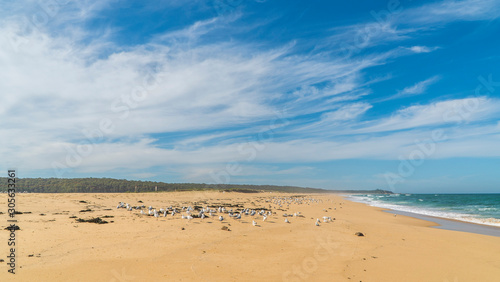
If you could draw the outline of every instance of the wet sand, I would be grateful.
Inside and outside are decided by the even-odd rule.
[[[273,198],[290,198],[293,194],[265,193],[251,194],[208,192],[177,192],[173,193],[123,194],[17,194],[17,210],[27,213],[16,215],[21,230],[16,231],[16,275],[9,274],[6,262],[0,262],[0,281],[315,281],[497,281],[500,276],[500,237],[430,228],[434,223],[415,218],[385,213],[380,209],[348,201],[337,195],[297,195],[279,207]],[[155,217],[116,207],[120,201],[134,205],[152,206],[157,209],[171,206],[241,205],[233,208],[270,209],[273,213],[264,222],[261,215],[243,215],[241,219],[235,219],[224,214],[224,221],[218,221],[218,214],[209,218],[182,219],[180,214]],[[8,252],[7,215],[0,214],[1,230],[0,239],[0,254],[5,261]],[[76,222],[78,218],[89,219],[99,217],[110,223],[104,224]],[[7,198],[5,194],[0,197],[0,206],[7,207]],[[323,223],[323,216],[336,218],[330,222]],[[284,213],[293,216],[287,218],[291,223],[284,223]],[[362,232],[365,236],[356,236],[355,232]],[[300,211],[303,217],[292,215]],[[319,217],[320,227],[314,224]],[[255,219],[257,226],[251,224]]]
[[[423,215],[415,213],[393,210],[389,210],[385,212],[393,214],[408,216],[432,222],[437,224],[434,228],[456,231],[473,233],[478,234],[500,237],[500,227],[470,223],[461,221],[442,218]]]

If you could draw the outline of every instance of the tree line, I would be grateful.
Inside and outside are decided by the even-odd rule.
[[[291,186],[259,185],[225,184],[176,183],[171,183],[148,181],[142,181],[107,178],[73,178],[69,179],[65,178],[19,178],[15,180],[17,193],[27,192],[30,193],[98,193],[155,192],[187,191],[216,190],[221,191],[250,193],[254,192],[267,191],[298,193],[330,193],[334,192],[339,193],[389,193],[391,192],[380,190],[367,191],[363,190],[330,190],[315,188],[310,188]],[[7,177],[1,177],[0,180],[5,185],[0,185],[0,191],[7,191]]]

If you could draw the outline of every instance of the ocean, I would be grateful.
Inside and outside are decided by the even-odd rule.
[[[359,202],[365,203],[373,206],[413,213],[456,220],[500,227],[500,194],[382,194],[369,194],[361,195],[350,195],[348,199]]]

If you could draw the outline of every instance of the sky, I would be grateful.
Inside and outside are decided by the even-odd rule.
[[[0,1],[0,92],[1,170],[16,168],[19,177],[105,177],[151,181],[226,184],[270,184],[335,189],[382,189],[400,193],[477,193],[500,192],[500,1],[491,0],[433,1],[352,1],[228,0],[186,1],[56,0],[46,1]]]

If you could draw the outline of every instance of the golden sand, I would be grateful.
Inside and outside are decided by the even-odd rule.
[[[0,281],[248,281],[438,281],[442,282],[487,281],[500,281],[500,238],[488,236],[429,228],[433,224],[417,219],[385,213],[379,209],[345,200],[339,196],[319,194],[305,195],[303,203],[278,206],[270,201],[273,197],[289,197],[293,194],[265,193],[252,194],[207,192],[177,192],[173,193],[123,194],[17,194],[17,210],[32,213],[15,215],[21,230],[16,232],[16,274],[8,273],[7,261],[0,263]],[[224,221],[219,221],[218,216],[202,219],[181,219],[181,214],[156,217],[116,208],[120,201],[136,206],[141,205],[163,208],[170,206],[216,205],[225,203],[240,204],[249,209],[271,207],[274,213],[264,221],[262,215],[244,216],[238,220],[224,214]],[[9,231],[5,230],[8,218],[5,213],[1,215],[0,250],[1,258],[7,260]],[[80,223],[70,216],[84,219],[107,216],[108,224]],[[292,214],[300,211],[303,217],[287,217],[290,223],[285,223],[283,213]],[[7,198],[4,193],[0,205],[7,209]],[[323,216],[335,218],[332,222],[323,223]],[[355,232],[362,232],[365,236],[356,236]],[[319,217],[320,227],[314,224]],[[91,212],[79,212],[88,208]],[[258,226],[251,225],[254,219]]]

